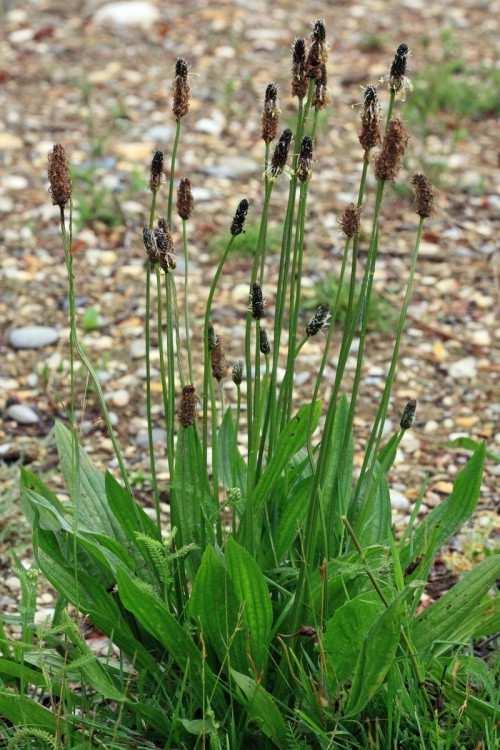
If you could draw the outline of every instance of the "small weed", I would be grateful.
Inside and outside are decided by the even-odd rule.
[[[99,312],[96,307],[91,307],[86,309],[81,319],[81,323],[82,327],[85,332],[90,332],[99,329],[102,325],[102,320]]]

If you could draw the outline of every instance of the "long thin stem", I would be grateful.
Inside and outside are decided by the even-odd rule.
[[[162,300],[163,296],[161,271],[160,273],[160,268],[157,264],[155,269],[156,277],[157,301],[157,331],[160,367],[160,375],[166,434],[166,452],[170,478],[173,474],[173,444],[170,439],[170,412],[168,392],[168,378],[164,352],[163,337],[163,304]]]
[[[170,272],[164,272],[165,280],[166,320],[167,360],[168,409],[168,427],[167,442],[171,458],[170,465],[170,482],[173,483],[173,475],[175,471],[174,438],[175,428],[175,364],[174,341],[174,326],[172,300],[169,279]]]
[[[208,410],[209,388],[209,381],[211,366],[209,353],[208,336],[211,312],[215,291],[225,263],[232,247],[235,237],[231,236],[218,264],[209,291],[205,311],[203,330],[204,344],[204,367],[203,390],[203,435],[202,439],[204,460],[205,466],[207,463],[208,441]]]
[[[181,120],[177,118],[175,136],[172,150],[170,170],[169,181],[168,203],[167,206],[167,222],[169,226],[171,226],[173,205],[173,196],[175,177],[175,171],[177,152],[180,138],[181,124]]]
[[[189,304],[189,271],[188,262],[189,258],[188,254],[187,235],[187,222],[184,218],[182,221],[182,235],[184,262],[184,317],[185,329],[186,345],[188,360],[189,383],[193,384],[193,374],[192,355],[190,337]]]

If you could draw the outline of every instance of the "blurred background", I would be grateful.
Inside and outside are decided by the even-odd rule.
[[[404,168],[386,198],[361,407],[354,427],[361,449],[382,388],[416,223],[408,185],[413,171],[424,171],[438,189],[436,211],[426,228],[387,433],[397,426],[399,413],[407,398],[419,399],[416,426],[406,434],[392,476],[392,500],[396,513],[406,518],[420,492],[424,494],[423,513],[447,496],[454,476],[467,457],[467,439],[487,440],[490,450],[479,515],[446,556],[444,576],[469,566],[489,542],[495,527],[500,445],[498,329],[494,320],[498,288],[498,117],[500,110],[500,76],[498,57],[500,3],[480,0],[437,2],[430,0],[304,2],[293,0],[77,2],[0,0],[0,321],[0,567],[8,568],[10,550],[29,555],[29,531],[20,517],[17,488],[19,464],[34,464],[58,491],[57,459],[50,434],[55,418],[64,417],[67,400],[67,345],[66,278],[56,212],[46,188],[47,153],[55,141],[65,144],[72,164],[74,191],[74,240],[79,322],[83,340],[99,372],[139,495],[149,502],[144,408],[143,279],[142,226],[149,202],[148,175],[151,156],[158,147],[169,159],[173,132],[169,90],[176,56],[186,57],[191,69],[192,107],[183,124],[177,175],[191,178],[196,209],[189,227],[192,267],[191,305],[194,340],[200,343],[199,326],[211,272],[223,247],[236,203],[244,195],[252,201],[247,232],[230,261],[215,303],[214,323],[225,340],[228,362],[241,356],[250,260],[260,210],[263,146],[260,137],[260,115],[265,84],[273,80],[280,86],[282,127],[292,125],[296,106],[289,93],[290,47],[295,36],[308,36],[315,17],[324,17],[328,29],[330,105],[321,113],[308,216],[304,315],[335,291],[342,242],[336,218],[357,193],[362,153],[357,140],[362,90],[386,75],[397,45],[404,41],[411,49],[408,73],[414,89],[398,107],[412,134]],[[80,423],[85,445],[98,465],[113,467],[111,445],[82,372]],[[285,176],[274,191],[264,294],[273,301],[287,181]],[[296,385],[297,397],[310,398],[322,343],[314,341],[303,350]],[[17,579],[8,577],[0,589],[0,602],[9,607]],[[159,455],[165,440],[159,409],[155,434]],[[182,296],[182,262],[179,258],[177,283]],[[231,401],[233,385],[228,377],[226,398]],[[162,189],[160,211],[166,206],[166,191]],[[334,375],[334,355],[327,376]]]

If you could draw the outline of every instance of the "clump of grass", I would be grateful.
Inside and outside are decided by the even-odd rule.
[[[475,638],[492,638],[499,621],[491,591],[500,572],[498,555],[485,558],[438,601],[419,612],[421,595],[438,551],[476,509],[486,448],[480,443],[457,477],[449,498],[420,520],[417,505],[399,537],[392,524],[388,477],[403,436],[413,424],[417,403],[390,405],[424,225],[432,210],[433,188],[423,174],[412,177],[415,229],[400,307],[391,328],[392,354],[358,472],[354,468],[354,426],[363,379],[374,279],[381,244],[386,241],[382,210],[386,189],[400,171],[408,137],[397,108],[406,87],[407,45],[399,44],[390,69],[384,117],[377,90],[370,85],[363,96],[360,135],[362,170],[358,192],[342,214],[343,252],[338,282],[304,327],[303,260],[311,189],[322,168],[315,158],[319,118],[328,103],[327,76],[328,46],[324,21],[315,21],[308,46],[301,38],[293,43],[292,90],[297,112],[293,128],[276,128],[279,109],[274,87],[265,99],[260,216],[253,240],[242,360],[228,368],[221,337],[211,322],[227,260],[244,239],[251,207],[244,196],[237,203],[208,286],[200,347],[191,346],[189,305],[178,306],[174,222],[181,221],[186,274],[195,206],[185,176],[178,191],[177,218],[173,212],[177,157],[190,104],[189,66],[182,58],[176,61],[171,106],[176,123],[163,203],[164,152],[154,153],[149,177],[150,213],[142,234],[145,256],[146,409],[150,468],[148,476],[132,472],[111,420],[99,379],[80,339],[76,307],[76,279],[72,240],[72,188],[64,148],[55,145],[50,157],[51,192],[59,217],[68,282],[70,338],[70,398],[67,427],[60,421],[54,430],[69,501],[64,503],[37,475],[22,470],[21,499],[31,525],[37,569],[28,572],[15,562],[22,589],[19,611],[9,623],[18,629],[18,641],[7,638],[0,619],[0,711],[7,721],[5,735],[11,746],[34,737],[57,748],[316,748],[441,748],[496,746],[496,709],[489,666],[472,654]],[[77,356],[87,374],[114,450],[116,473],[97,471],[79,443],[80,400],[74,371]],[[261,292],[269,259],[269,217],[276,183],[287,179],[288,197],[281,214],[279,279],[271,303]],[[304,343],[327,329],[310,403],[294,403],[293,379]],[[152,328],[157,332],[160,365],[158,375],[166,434],[167,482],[159,472],[153,439]],[[50,626],[35,627],[37,570],[47,578],[59,596]],[[360,237],[359,216],[369,197],[368,170],[374,170],[375,191],[369,236]],[[344,317],[333,382],[325,382],[324,373],[341,313]],[[108,656],[95,655],[85,637],[84,623],[107,636]],[[398,429],[385,443],[381,438],[389,409],[401,412]],[[353,378],[344,378],[355,336],[358,340]],[[139,481],[155,519],[142,509],[135,486]],[[169,522],[162,518],[160,498],[169,498]],[[231,377],[237,393],[229,401],[224,383]],[[180,345],[179,326],[186,329],[186,346]]]

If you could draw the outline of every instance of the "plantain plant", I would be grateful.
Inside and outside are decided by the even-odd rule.
[[[408,401],[397,431],[384,442],[383,429],[389,409],[423,228],[432,211],[433,191],[425,176],[415,175],[415,238],[383,392],[365,448],[360,472],[354,470],[353,427],[362,381],[368,318],[379,249],[386,239],[381,215],[386,186],[397,175],[409,139],[397,109],[406,81],[408,46],[399,45],[383,88],[387,90],[385,119],[376,87],[369,85],[363,94],[360,136],[362,164],[358,193],[339,219],[344,241],[338,284],[328,305],[321,304],[305,327],[301,328],[303,260],[309,189],[314,174],[318,116],[327,103],[327,43],[324,22],[316,21],[309,41],[295,39],[292,54],[292,93],[297,103],[295,126],[279,134],[279,97],[274,83],[266,88],[262,118],[263,158],[262,205],[251,262],[244,348],[231,370],[236,396],[225,404],[222,385],[228,374],[222,339],[213,326],[220,278],[244,231],[247,212],[256,210],[244,198],[239,202],[208,290],[203,322],[194,321],[189,302],[189,243],[193,202],[190,179],[182,177],[175,200],[177,157],[190,102],[189,67],[183,59],[176,62],[172,101],[176,129],[167,178],[167,204],[163,205],[164,152],[156,152],[151,164],[149,221],[144,228],[145,284],[146,400],[153,521],[135,497],[124,455],[107,410],[105,397],[77,331],[70,180],[65,150],[57,144],[48,158],[52,201],[58,206],[68,278],[71,364],[71,396],[67,422],[57,422],[53,431],[70,500],[63,502],[34,473],[21,469],[21,500],[32,527],[36,569],[18,568],[23,594],[18,615],[4,620],[20,630],[15,640],[0,629],[0,710],[6,747],[91,748],[451,748],[495,748],[497,714],[492,669],[474,653],[473,644],[483,637],[490,642],[499,625],[498,605],[490,592],[500,572],[498,556],[486,557],[441,598],[424,609],[419,604],[437,552],[477,508],[486,448],[480,444],[457,476],[450,496],[421,519],[417,502],[407,527],[397,534],[391,517],[388,477],[404,432],[412,427],[417,402]],[[80,359],[92,382],[117,458],[118,475],[96,469],[79,443],[75,359]],[[269,214],[276,182],[288,178],[288,198],[283,212],[278,282],[271,301],[263,296]],[[164,487],[157,472],[153,431],[151,329],[157,330],[169,481]],[[304,344],[325,330],[322,359],[308,402],[296,402],[293,377]],[[35,626],[36,578],[40,572],[59,595],[51,624]],[[185,268],[183,306],[178,305],[173,234],[175,212],[179,219]],[[107,655],[97,655],[84,635],[88,626],[106,636]],[[366,218],[371,183],[374,187],[371,223],[365,248],[360,236],[360,217]],[[347,287],[340,344],[334,354],[341,290]],[[160,492],[168,493],[169,523],[161,523]],[[356,362],[354,380],[346,385],[346,362],[353,351]],[[325,379],[326,363],[336,356],[334,382]]]

